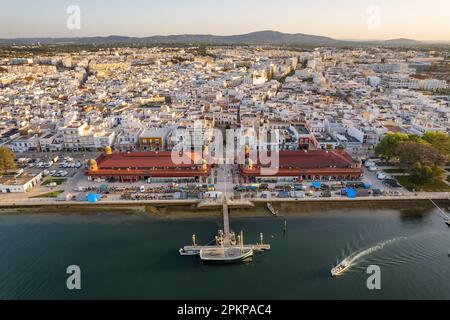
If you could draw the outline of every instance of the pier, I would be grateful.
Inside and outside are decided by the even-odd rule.
[[[227,204],[229,208],[238,208],[242,209],[249,208],[254,208],[255,204],[251,201],[247,199],[237,199],[231,200],[227,199]],[[197,204],[197,208],[200,209],[211,209],[215,208],[219,209],[223,207],[223,203],[220,202],[215,199],[210,199],[212,200],[202,200]]]
[[[450,218],[445,211],[438,206],[432,199],[429,199],[429,200],[440,212],[447,220],[450,220]]]
[[[240,248],[241,252],[248,251],[260,252],[270,250],[271,246],[263,243],[263,238],[262,234],[260,235],[261,239],[260,243],[254,244],[244,244],[241,237],[239,242],[234,239],[234,234],[230,230],[230,224],[229,203],[227,199],[223,198],[221,206],[222,206],[223,222],[223,234],[221,234],[219,238],[216,236],[216,245],[214,246],[209,245],[201,246],[197,245],[194,240],[192,245],[188,245],[183,247],[184,252],[188,252],[192,255],[201,255],[202,250],[210,250],[214,248],[223,248],[221,249],[230,248]],[[217,201],[212,203],[203,203],[202,207],[209,206],[213,207],[218,205]],[[192,237],[195,239],[195,236]],[[225,251],[222,252],[225,254]]]
[[[228,204],[226,199],[224,199],[223,204],[223,225],[224,229],[225,241],[229,240],[230,234],[229,215],[229,211]]]
[[[450,226],[450,218],[448,214],[436,204],[433,200],[429,199],[430,202],[438,209],[441,214],[441,216],[445,219],[445,223],[449,226]]]

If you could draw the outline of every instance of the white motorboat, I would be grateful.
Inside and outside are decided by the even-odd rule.
[[[350,268],[351,264],[350,261],[349,261],[345,259],[341,262],[335,267],[331,270],[331,274],[334,278],[335,277],[340,275]]]

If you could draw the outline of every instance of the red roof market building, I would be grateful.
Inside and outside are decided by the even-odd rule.
[[[269,156],[272,158],[278,156],[279,165],[275,169],[273,173],[261,172],[261,168],[268,167],[271,165],[261,165],[259,161],[254,164],[252,160],[248,160],[246,165],[241,165],[240,170],[246,182],[267,181],[279,181],[300,182],[304,180],[358,180],[362,175],[363,171],[360,163],[354,162],[351,156],[343,150],[332,150],[328,151],[324,150],[298,150],[294,151],[280,151],[275,154]]]
[[[85,174],[93,180],[98,179],[114,179],[123,182],[134,182],[144,180],[162,181],[163,180],[172,181],[180,179],[192,181],[200,181],[204,178],[209,177],[211,173],[211,166],[204,160],[200,154],[194,152],[184,153],[184,156],[190,158],[190,163],[184,164],[177,164],[172,161],[172,152],[140,152],[114,153],[109,149],[98,158],[90,161],[88,169]]]

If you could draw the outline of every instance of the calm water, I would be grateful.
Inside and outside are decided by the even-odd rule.
[[[0,216],[0,298],[15,299],[85,298],[206,299],[347,299],[391,299],[395,298],[410,299],[450,299],[450,230],[435,210],[409,211],[382,210],[370,211],[354,211],[318,213],[289,218],[287,234],[283,238],[282,229],[284,220],[280,218],[232,219],[232,228],[236,231],[245,230],[245,242],[257,242],[261,231],[272,246],[272,251],[256,255],[251,263],[228,266],[205,266],[195,257],[179,257],[177,249],[190,241],[192,233],[196,233],[199,244],[208,242],[220,227],[220,220],[158,221],[138,215],[55,216],[45,215]],[[356,252],[362,252],[350,271],[338,279],[331,278],[329,272],[333,264]],[[66,267],[73,264],[82,268],[82,291],[75,292],[66,290]],[[380,265],[382,274],[380,291],[369,291],[366,287],[366,267],[372,264]]]

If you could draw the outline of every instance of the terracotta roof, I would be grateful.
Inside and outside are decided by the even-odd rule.
[[[351,156],[346,152],[342,150],[324,151],[326,150],[310,150],[306,152],[301,150],[299,151],[279,151],[279,167],[275,176],[292,176],[310,174],[314,175],[317,174],[332,175],[355,174],[362,174],[362,169],[355,166]],[[241,166],[242,173],[247,176],[257,176],[261,175],[261,164],[259,162],[254,165],[253,169],[248,169],[244,166]],[[262,166],[263,167],[270,167],[270,164]]]
[[[285,167],[308,168],[327,168],[336,166],[337,167],[348,167],[352,166],[353,162],[352,158],[347,152],[339,150],[326,151],[322,150],[310,150],[306,152],[302,150],[296,151],[282,151],[278,152],[279,156],[279,165],[281,168]],[[259,166],[259,160],[256,164],[256,166]],[[275,154],[270,157],[275,157]]]
[[[185,153],[185,156],[191,159],[191,164],[175,164],[172,159],[171,152],[159,152],[155,151],[153,152],[141,152],[119,153],[114,153],[110,155],[101,155],[97,160],[98,167],[100,170],[113,169],[136,169],[159,168],[188,168],[200,164],[202,159],[200,154],[192,152],[193,153]]]

